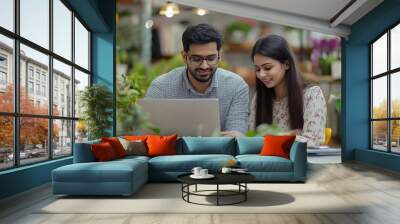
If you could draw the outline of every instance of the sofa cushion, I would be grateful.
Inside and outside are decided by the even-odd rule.
[[[98,144],[101,142],[98,138],[98,140],[89,141],[85,142],[75,143],[74,147],[73,158],[73,162],[76,163],[95,162],[96,160],[92,151],[91,150],[91,145],[94,144]]]
[[[146,156],[133,155],[129,155],[131,156],[126,156],[126,157],[115,160],[112,162],[125,162],[129,163],[129,162],[137,160],[139,161],[148,162],[148,160],[151,158]]]
[[[189,155],[210,154],[219,154],[234,155],[235,151],[235,145],[234,138],[230,137],[183,137],[180,142],[181,146],[181,154]]]
[[[258,154],[260,153],[264,143],[264,138],[262,137],[239,137],[237,138],[236,139],[237,143],[236,147],[236,155],[251,154]]]
[[[293,163],[289,160],[282,157],[272,156],[249,155],[239,155],[235,157],[238,161],[241,168],[247,168],[249,172],[292,172],[293,170]]]
[[[209,154],[207,155],[186,155],[164,156],[154,157],[149,160],[149,170],[154,172],[155,171],[159,171],[168,172],[172,171],[177,172],[191,172],[192,167],[202,167],[208,169],[212,172],[219,171],[226,163],[230,159],[236,159],[230,155],[221,155]]]
[[[138,159],[132,159],[130,160],[118,160],[105,162],[85,163],[79,163],[67,165],[53,170],[53,181],[64,182],[127,182],[132,181],[132,176],[134,172],[139,172],[148,171],[143,167],[147,166],[146,162]]]

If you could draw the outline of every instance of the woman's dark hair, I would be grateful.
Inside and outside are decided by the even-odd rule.
[[[212,42],[216,42],[217,46],[217,50],[219,51],[222,45],[223,39],[222,35],[215,29],[211,26],[207,24],[197,24],[199,25],[189,26],[187,27],[182,36],[182,40],[183,46],[185,52],[188,52],[191,44],[204,44]]]
[[[303,82],[296,68],[294,57],[291,52],[285,39],[276,35],[272,35],[265,37],[258,40],[253,47],[251,55],[253,61],[256,54],[271,58],[278,61],[283,64],[288,64],[288,69],[283,79],[286,83],[288,95],[288,103],[291,129],[302,129],[304,124],[303,111]],[[273,103],[273,99],[275,96],[274,88],[267,88],[263,82],[257,79],[256,84],[257,99],[256,122],[256,126],[265,123],[272,124]]]

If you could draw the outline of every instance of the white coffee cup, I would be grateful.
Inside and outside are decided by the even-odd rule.
[[[221,172],[224,173],[229,173],[233,170],[231,168],[227,167],[222,167],[222,168]]]
[[[200,176],[207,176],[208,174],[208,169],[201,169],[200,172]]]
[[[192,168],[191,172],[195,175],[197,175],[198,176],[202,174],[200,173],[202,169],[202,167],[194,167],[195,168]]]

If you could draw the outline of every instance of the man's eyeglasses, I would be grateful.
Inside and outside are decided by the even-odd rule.
[[[216,65],[218,63],[219,59],[219,55],[215,54],[213,55],[204,56],[196,55],[190,55],[188,56],[189,60],[190,63],[195,66],[200,66],[205,59],[208,65]]]

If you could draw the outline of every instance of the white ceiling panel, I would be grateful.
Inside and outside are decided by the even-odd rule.
[[[188,6],[205,8],[214,11],[263,21],[320,32],[343,37],[347,37],[351,33],[350,26],[357,21],[374,8],[380,4],[384,0],[171,0],[174,2]],[[334,17],[338,14],[340,16]]]
[[[226,0],[224,1],[255,6],[256,7],[260,7],[268,9],[272,9],[276,10],[309,17],[327,20],[329,21],[332,17],[350,2],[350,0],[250,0],[246,1],[242,0]]]

